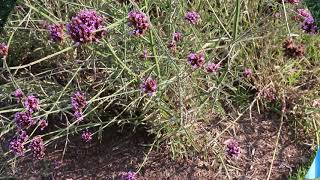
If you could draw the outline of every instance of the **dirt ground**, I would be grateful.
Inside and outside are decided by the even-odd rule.
[[[143,161],[145,156],[148,152],[149,148],[148,144],[152,143],[152,137],[150,137],[143,131],[139,131],[135,133],[121,132],[116,129],[112,129],[105,134],[102,142],[94,141],[86,144],[76,137],[71,137],[68,146],[65,156],[62,158],[64,144],[59,144],[47,149],[45,160],[41,161],[36,161],[27,156],[21,160],[16,165],[16,171],[14,175],[20,179],[44,180],[57,179],[93,179],[121,179],[121,175],[128,171],[136,171]],[[252,120],[248,118],[240,120],[234,129],[237,133],[237,139],[241,146],[241,156],[236,159],[230,159],[225,161],[228,168],[228,174],[231,179],[252,180],[266,179],[272,159],[280,124],[279,118],[257,115]],[[216,162],[213,157],[205,159],[195,156],[172,160],[170,151],[164,145],[159,149],[154,149],[150,154],[145,164],[138,175],[138,179],[152,180],[153,179],[183,179],[211,179],[213,180],[228,179],[227,173],[221,164]],[[296,139],[293,133],[294,129],[284,122],[281,132],[278,147],[279,151],[275,157],[272,170],[271,179],[288,179],[288,174],[296,169],[296,167],[307,162],[312,153],[309,146],[304,144],[302,139],[298,140],[299,144],[295,143]],[[224,124],[211,125],[213,132],[224,128]],[[228,138],[227,132],[224,138]]]

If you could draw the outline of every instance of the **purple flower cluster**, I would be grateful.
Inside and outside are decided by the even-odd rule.
[[[240,153],[240,149],[239,145],[237,141],[233,139],[228,139],[230,140],[225,141],[226,147],[226,152],[228,156],[233,157],[238,157]]]
[[[33,95],[29,95],[25,100],[23,104],[24,104],[24,106],[28,112],[29,111],[31,113],[38,111],[39,111],[40,107],[40,100],[36,97]]]
[[[122,180],[135,180],[136,178],[136,173],[134,172],[128,171],[130,172],[128,172],[123,175],[122,176]]]
[[[182,40],[182,33],[178,32],[175,32],[174,34],[173,32],[172,39],[167,46],[169,49],[175,49],[177,42],[183,41]]]
[[[313,34],[317,34],[318,30],[318,28],[313,17],[311,16],[309,16],[305,18],[301,24],[301,29],[306,33]]]
[[[194,11],[190,11],[185,14],[185,18],[189,23],[194,25],[198,23],[200,19],[200,15],[196,12]]]
[[[23,93],[21,89],[16,89],[12,94],[12,96],[16,98],[17,102],[17,103],[21,102],[22,99],[24,94]]]
[[[42,138],[38,136],[38,137],[33,138],[30,144],[29,143],[29,147],[34,157],[38,159],[43,159],[44,155],[45,155],[44,150],[45,152],[45,148],[44,145],[43,140]]]
[[[8,52],[8,46],[4,43],[0,43],[0,58],[3,57],[7,56]]]
[[[156,80],[151,78],[152,77],[147,77],[149,78],[144,79],[140,86],[142,91],[143,92],[148,94],[149,96],[153,96],[157,90],[157,82]]]
[[[209,62],[206,67],[206,71],[209,73],[217,73],[220,68],[220,63],[215,63]]]
[[[189,54],[187,59],[189,64],[191,65],[193,69],[199,68],[199,67],[203,66],[203,65],[205,62],[205,57],[204,53],[200,52],[202,53],[191,53]]]
[[[148,30],[150,26],[149,22],[149,18],[144,13],[139,11],[133,11],[135,10],[131,11],[130,11],[128,15],[128,20],[129,26],[133,26],[134,27],[134,31],[133,29],[132,34],[138,36],[142,35]]]
[[[28,111],[24,112],[17,112],[15,115],[15,121],[18,127],[22,129],[24,128],[28,128],[35,123],[34,122],[34,121],[32,117],[31,118],[31,113]]]
[[[23,156],[24,154],[25,149],[24,144],[27,141],[28,137],[27,133],[25,131],[21,130],[18,134],[18,136],[16,138],[12,139],[9,145],[10,150],[16,154],[18,156]]]
[[[84,11],[80,11],[77,15],[72,18],[71,22],[66,25],[67,30],[69,34],[76,44],[77,43],[82,43],[95,42],[101,39],[106,33],[104,25],[104,20],[102,16],[98,15],[96,11],[92,10],[82,10]]]
[[[64,30],[64,26],[61,24],[51,24],[53,25],[49,25],[48,28],[48,29],[50,33],[51,40],[54,42],[61,42],[63,40]]]
[[[309,10],[305,9],[297,9],[297,11],[299,15],[300,16],[306,18],[312,16]]]
[[[71,102],[72,108],[74,112],[74,116],[78,121],[82,121],[83,119],[83,111],[86,106],[87,106],[87,102],[86,99],[85,94],[79,91],[76,91],[71,98]]]
[[[81,137],[84,142],[88,142],[92,140],[92,133],[89,131],[87,130],[83,132],[81,136]]]
[[[302,30],[306,33],[315,34],[318,32],[318,28],[314,19],[312,15],[309,10],[305,9],[297,9],[297,11],[298,15],[293,18],[296,20],[301,21],[300,25]]]

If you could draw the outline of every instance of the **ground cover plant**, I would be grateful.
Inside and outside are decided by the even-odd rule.
[[[308,163],[319,141],[320,90],[319,81],[320,63],[317,4],[296,0],[219,0],[215,1],[203,0],[138,0],[104,0],[50,1],[20,0],[16,5],[1,33],[0,40],[0,130],[0,164],[0,174],[5,178],[32,179],[95,179],[251,179],[283,179],[303,177],[304,171],[298,168]]]

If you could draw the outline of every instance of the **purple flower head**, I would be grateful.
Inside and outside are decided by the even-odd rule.
[[[24,102],[24,106],[27,110],[28,111],[31,113],[38,111],[40,108],[40,100],[36,97],[33,95],[31,95],[27,97]]]
[[[200,19],[200,15],[196,12],[194,11],[190,11],[186,13],[185,18],[189,23],[194,25],[198,23]]]
[[[24,154],[25,148],[23,142],[22,142],[18,139],[13,139],[10,141],[9,148],[15,155],[19,156],[23,156]]]
[[[61,24],[51,24],[53,25],[49,25],[48,28],[48,29],[50,33],[51,40],[54,42],[61,42],[63,40],[64,32],[64,26]]]
[[[226,147],[226,151],[227,155],[229,155],[231,157],[238,157],[240,153],[240,149],[239,145],[237,141],[233,139],[228,139],[230,140],[225,141]]]
[[[87,102],[86,99],[85,94],[79,91],[76,91],[71,98],[71,104],[74,111],[82,110],[87,106]]]
[[[308,17],[307,16],[301,24],[301,29],[306,33],[312,34],[316,34],[318,31],[318,29],[313,17],[311,16]]]
[[[21,89],[17,89],[12,93],[12,97],[13,96],[17,99],[17,103],[18,103],[22,100],[23,94],[22,90]]]
[[[139,11],[133,11],[135,10],[131,11],[130,11],[128,15],[128,22],[129,26],[135,27],[134,28],[134,29],[131,33],[136,36],[138,36],[142,35],[148,30],[150,26],[149,22],[149,18],[144,13]]]
[[[83,132],[81,136],[81,137],[84,142],[88,142],[92,140],[92,133],[89,131],[87,130]]]
[[[41,120],[40,119],[38,123],[40,127],[40,130],[42,131],[48,126],[48,122],[46,120],[42,119]]]
[[[205,62],[205,58],[204,53],[200,53],[196,54],[197,53],[192,53],[188,55],[188,62],[192,67],[194,69],[198,68],[202,66],[203,66],[204,62]]]
[[[33,138],[29,145],[29,147],[34,157],[38,159],[43,159],[43,158],[45,154],[44,152],[45,150],[43,139],[41,137],[37,136],[38,137]]]
[[[69,34],[76,44],[77,43],[82,43],[95,42],[101,39],[106,33],[104,24],[104,20],[102,16],[98,15],[96,11],[92,10],[81,10],[77,15],[72,18],[71,22],[66,25],[67,30]]]
[[[8,55],[8,46],[4,43],[0,43],[0,58]]]
[[[136,173],[134,172],[128,171],[130,172],[128,172],[123,175],[122,176],[122,180],[135,180],[136,178]]]
[[[82,110],[76,110],[76,112],[75,110],[73,114],[77,121],[83,121],[83,119],[84,119]]]
[[[28,112],[17,112],[15,115],[15,121],[18,127],[23,128],[27,128],[34,124],[33,120],[31,116],[30,112],[26,111]]]
[[[253,74],[252,69],[248,68],[245,68],[243,75],[244,73],[244,77],[249,78],[253,75],[251,74]]]
[[[24,154],[25,149],[24,144],[27,140],[28,139],[28,135],[27,135],[26,131],[20,130],[15,138],[13,138],[10,142],[9,146],[10,150],[16,154],[18,156],[23,156]]]
[[[182,33],[178,32],[174,32],[176,33],[173,33],[173,40],[177,42],[181,41],[182,39]]]
[[[209,62],[206,67],[206,71],[209,73],[217,73],[220,68],[220,63],[214,64],[216,63]]]
[[[147,77],[149,78],[144,79],[140,86],[142,90],[142,92],[146,93],[150,96],[153,96],[157,90],[157,82],[156,80],[151,78],[152,77]]]
[[[306,18],[312,16],[309,10],[305,9],[297,9],[298,14],[302,17]]]

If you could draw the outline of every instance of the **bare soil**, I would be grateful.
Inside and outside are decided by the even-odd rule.
[[[217,180],[230,178],[247,180],[252,179],[266,179],[268,173],[272,162],[274,162],[270,179],[288,179],[288,174],[296,169],[300,165],[307,162],[312,153],[309,146],[304,144],[304,139],[297,139],[299,133],[287,123],[283,123],[277,148],[278,150],[273,161],[273,154],[276,147],[277,136],[280,128],[280,118],[273,116],[269,116],[255,115],[252,119],[248,118],[242,119],[232,128],[233,132],[237,132],[236,136],[231,136],[238,140],[241,146],[241,156],[238,158],[232,158],[224,157],[228,171],[227,173],[222,164],[217,162],[215,157],[201,158],[201,156],[191,155],[187,158],[180,158],[172,159],[172,154],[164,143],[159,149],[153,149],[149,155],[147,160],[138,175],[138,179],[152,180],[153,179],[208,179]],[[70,137],[64,157],[63,155],[64,143],[53,145],[46,150],[46,155],[45,160],[34,160],[29,156],[22,158],[16,165],[15,174],[9,173],[18,179],[48,180],[53,179],[121,179],[121,175],[128,171],[136,171],[144,160],[145,156],[148,152],[153,139],[144,130],[139,130],[134,133],[127,129],[120,130],[114,128],[105,133],[102,141],[95,140],[89,143],[85,143],[80,140],[78,136]],[[210,127],[214,131],[220,131],[227,125],[221,123]],[[231,138],[227,131],[223,139]]]

